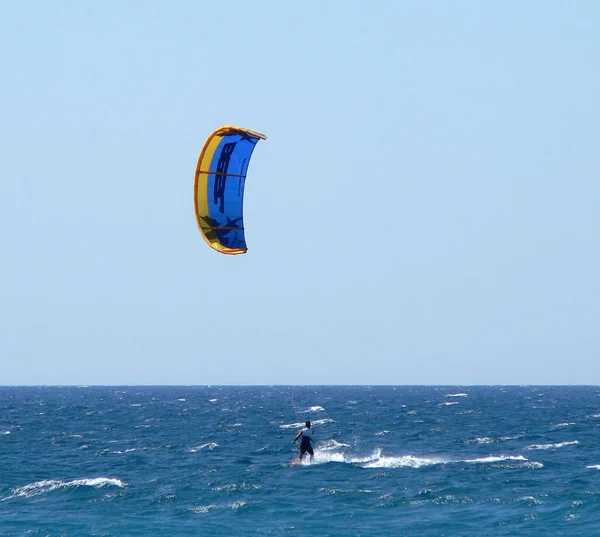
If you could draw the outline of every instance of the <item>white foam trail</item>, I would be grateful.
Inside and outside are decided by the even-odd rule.
[[[61,489],[89,486],[95,488],[103,488],[112,486],[122,488],[126,486],[124,482],[115,478],[97,477],[99,478],[76,479],[71,481],[51,480],[45,480],[32,483],[12,490],[12,494],[2,500],[5,500],[17,497],[30,497],[39,495]]]
[[[445,397],[468,397],[468,394],[466,393],[458,393],[454,394],[446,394]]]
[[[341,452],[327,451],[317,448],[312,463],[310,460],[309,456],[305,456],[302,462],[302,466],[306,466],[320,464],[324,464],[332,462],[351,464],[361,464],[376,461],[381,457],[381,450],[379,449],[374,450],[371,454],[365,457],[353,457]]]
[[[446,461],[438,458],[416,457],[412,455],[406,455],[402,456],[385,456],[381,457],[377,460],[365,463],[364,468],[400,468],[405,467],[416,468],[420,468],[424,466],[428,466],[445,463]]]
[[[527,449],[532,450],[540,450],[555,449],[570,445],[574,445],[579,443],[577,439],[573,441],[570,441],[558,443],[542,444],[537,444],[528,446]]]
[[[560,423],[554,426],[557,428],[562,428],[570,426],[576,424],[573,422],[570,422],[566,423]]]
[[[591,469],[595,469],[600,470],[600,464],[598,465],[592,465],[586,466],[586,468]]]
[[[418,468],[436,465],[464,463],[473,464],[484,464],[508,462],[514,462],[519,463],[517,467],[540,468],[544,466],[540,463],[529,460],[522,455],[492,455],[473,459],[453,460],[447,457],[435,456],[417,456],[409,454],[396,456],[383,456],[381,448],[376,449],[368,456],[353,456],[338,449],[342,447],[350,447],[333,440],[329,440],[317,447],[312,464],[308,456],[304,458],[302,465],[319,464],[334,462],[359,465],[365,468]]]

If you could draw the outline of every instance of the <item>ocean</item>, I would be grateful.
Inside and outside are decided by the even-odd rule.
[[[600,387],[512,386],[230,386],[116,387],[0,387],[0,536],[330,536],[600,536]],[[315,458],[312,464],[290,465],[298,456],[298,447],[290,442],[306,420],[311,420],[315,435]]]

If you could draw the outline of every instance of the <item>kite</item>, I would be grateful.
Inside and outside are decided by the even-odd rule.
[[[200,232],[210,247],[224,254],[244,254],[247,250],[243,220],[243,198],[245,182],[249,164],[255,146],[260,139],[267,139],[264,135],[247,129],[233,126],[223,126],[212,133],[205,142],[199,157],[195,173],[194,192],[195,215]]]

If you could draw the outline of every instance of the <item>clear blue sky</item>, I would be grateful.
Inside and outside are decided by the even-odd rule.
[[[7,2],[0,3],[0,250],[0,384],[600,384],[600,3],[593,1],[422,2],[384,1],[129,2],[109,1]],[[201,145],[212,130],[230,123],[267,134],[254,151],[245,192],[246,255],[229,257],[210,250],[197,230],[193,209],[193,174]]]

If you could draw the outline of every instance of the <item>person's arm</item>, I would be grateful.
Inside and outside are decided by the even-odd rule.
[[[302,434],[302,430],[300,430],[292,442],[292,444],[296,443],[296,442],[301,435]]]

